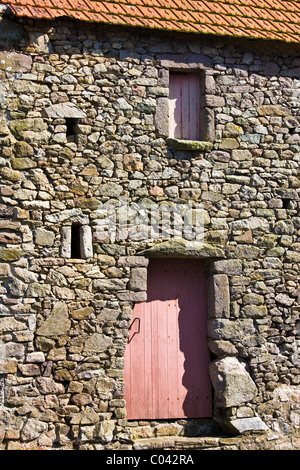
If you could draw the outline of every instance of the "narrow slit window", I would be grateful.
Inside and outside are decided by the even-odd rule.
[[[290,199],[283,199],[282,202],[282,208],[285,209],[289,209],[291,208],[291,204],[289,203],[291,203]]]
[[[77,224],[73,224],[71,228],[71,258],[82,258],[81,241],[81,226]]]
[[[73,224],[62,228],[61,256],[64,258],[79,259],[87,259],[93,257],[93,248],[92,231],[90,225],[82,225],[78,222],[74,222]]]
[[[74,118],[66,118],[66,134],[67,138],[74,138],[74,137],[77,133],[77,127],[78,119]]]
[[[169,129],[170,137],[178,139],[189,140],[200,140],[200,75],[196,72],[170,72],[169,107]]]

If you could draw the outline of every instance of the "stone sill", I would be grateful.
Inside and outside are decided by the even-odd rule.
[[[166,141],[167,146],[172,149],[175,150],[179,150],[200,151],[204,151],[211,150],[213,147],[213,143],[205,141],[182,140],[180,139],[168,138]]]

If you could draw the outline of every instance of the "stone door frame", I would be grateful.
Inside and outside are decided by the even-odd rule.
[[[162,243],[136,256],[122,257],[121,264],[131,267],[131,274],[127,289],[132,292],[127,292],[126,298],[134,303],[146,300],[147,296],[147,266],[150,258],[154,257],[171,258],[192,258],[202,260],[206,266],[208,302],[207,335],[208,344],[212,357],[210,365],[210,374],[214,396],[212,420],[222,427],[227,429],[231,427],[232,419],[235,410],[251,401],[257,394],[257,388],[249,372],[247,364],[239,355],[234,343],[245,335],[255,334],[252,318],[236,321],[230,317],[230,276],[242,275],[243,269],[242,260],[236,259],[226,259],[221,248],[203,243],[199,244],[184,244],[176,253],[175,245],[168,242],[170,250]],[[251,431],[252,422],[254,418],[249,418],[249,430]],[[260,430],[265,430],[265,425],[261,421]],[[141,276],[141,282],[137,282],[137,278]],[[239,420],[234,416],[236,425]]]

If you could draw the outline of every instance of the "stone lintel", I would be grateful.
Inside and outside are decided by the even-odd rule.
[[[209,69],[213,67],[213,63],[212,59],[202,54],[196,53],[185,53],[181,54],[158,54],[158,60],[160,60],[162,66],[171,69],[188,69],[186,70],[195,69]]]
[[[152,247],[141,252],[138,254],[146,256],[151,257],[188,258],[198,258],[202,259],[209,258],[220,258],[224,256],[224,251],[220,246],[196,241],[189,241],[182,239],[177,239],[175,240],[170,240],[158,243]]]
[[[70,118],[79,119],[86,118],[86,114],[74,104],[70,102],[66,102],[62,103],[59,103],[51,106],[45,109],[44,111],[47,117],[55,119],[58,118]]]

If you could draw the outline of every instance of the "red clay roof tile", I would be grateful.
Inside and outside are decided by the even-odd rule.
[[[253,38],[274,39],[290,42],[300,42],[300,1],[282,0],[146,0],[6,0],[0,0],[4,4],[8,4],[15,16],[43,19],[51,19],[66,16],[84,21],[133,26],[168,30]]]

